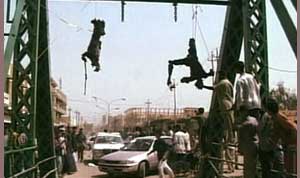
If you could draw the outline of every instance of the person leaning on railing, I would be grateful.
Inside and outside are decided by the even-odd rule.
[[[284,148],[284,157],[285,167],[288,173],[296,173],[296,154],[291,150],[296,150],[297,138],[297,126],[294,121],[289,120],[287,116],[279,112],[279,105],[277,101],[273,98],[268,98],[266,107],[267,111],[271,116],[273,120],[274,124],[274,134],[273,139],[276,144],[280,138]]]

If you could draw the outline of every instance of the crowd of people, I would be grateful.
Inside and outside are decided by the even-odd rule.
[[[240,61],[234,64],[233,69],[239,75],[235,85],[235,97],[233,94],[233,86],[228,79],[225,71],[219,71],[219,82],[214,88],[217,102],[216,105],[216,111],[223,122],[224,134],[224,144],[226,145],[237,142],[239,152],[244,156],[244,178],[255,178],[257,171],[256,168],[259,159],[262,169],[262,177],[266,178],[283,177],[282,172],[294,173],[296,169],[295,152],[289,151],[296,148],[296,136],[297,131],[296,127],[296,123],[283,114],[279,112],[279,103],[271,96],[267,97],[262,100],[260,88],[260,85],[253,75],[245,72],[245,67],[243,62]],[[228,161],[233,161],[233,156],[231,151],[227,148],[225,151],[225,159]],[[228,167],[230,171],[233,171],[233,165],[229,162]],[[273,169],[277,170],[281,172],[277,174],[271,171]]]
[[[215,115],[223,122],[222,127],[224,131],[222,140],[223,140],[224,155],[229,173],[234,171],[234,162],[235,156],[233,150],[229,145],[238,145],[238,151],[243,157],[244,163],[243,174],[245,178],[255,178],[257,175],[257,167],[259,162],[262,167],[262,178],[277,178],[289,177],[296,173],[296,144],[297,130],[295,122],[279,111],[279,102],[271,96],[261,99],[260,84],[253,75],[245,72],[245,67],[243,62],[240,61],[234,64],[233,69],[238,75],[235,86],[228,80],[227,75],[225,71],[218,71],[219,82],[213,86],[214,92],[216,98],[215,109]],[[199,150],[205,153],[204,146],[207,132],[218,132],[209,130],[207,118],[204,117],[204,108],[199,108],[197,117],[199,129],[197,134],[192,136],[187,132],[187,128],[181,128],[179,124],[174,127],[169,126],[167,131],[158,131],[154,132],[160,139],[160,135],[170,135],[173,139],[173,145],[168,147],[163,141],[158,139],[154,147],[158,152],[158,158],[160,162],[158,166],[158,170],[164,170],[168,173],[170,177],[174,177],[174,173],[166,161],[170,152],[174,152],[180,157],[191,151],[196,152]],[[160,177],[164,177],[164,171],[159,171]]]
[[[57,158],[57,165],[59,176],[61,177],[65,174],[72,174],[76,172],[77,170],[76,163],[77,161],[82,162],[83,162],[83,157],[84,151],[87,146],[86,141],[86,137],[83,132],[82,128],[79,129],[79,132],[77,127],[72,127],[72,128],[68,126],[65,130],[65,126],[60,126],[55,129],[55,150]]]
[[[288,178],[290,173],[296,173],[296,140],[297,134],[296,123],[279,111],[279,104],[272,96],[261,99],[260,85],[254,75],[245,72],[244,62],[238,61],[232,68],[238,75],[235,85],[230,82],[225,71],[218,71],[219,82],[213,86],[213,89],[216,100],[214,107],[214,117],[222,121],[222,130],[224,131],[222,135],[223,147],[222,154],[225,158],[227,164],[228,172],[234,172],[234,167],[235,155],[230,145],[238,144],[238,151],[243,157],[244,162],[243,171],[244,178],[255,178],[257,173],[257,166],[259,162],[262,167],[262,178]],[[209,130],[208,120],[204,115],[204,108],[199,108],[196,116],[198,128],[195,135],[190,132],[190,128],[177,124],[173,126],[169,125],[167,130],[156,129],[146,133],[142,128],[137,127],[134,132],[126,134],[129,141],[136,137],[151,135],[155,135],[157,139],[154,144],[153,151],[157,151],[158,160],[159,160],[158,168],[160,178],[164,178],[166,172],[171,178],[175,176],[169,161],[171,153],[175,153],[178,160],[183,159],[188,154],[192,152],[206,152],[205,147],[208,132],[217,132],[217,130]],[[71,174],[77,171],[74,156],[76,152],[78,156],[78,161],[83,161],[83,151],[86,147],[86,138],[81,128],[77,134],[77,128],[72,128],[68,127],[66,131],[62,128],[59,128],[55,137],[56,154],[58,155],[57,164],[61,174]],[[160,139],[160,135],[168,135],[172,137],[172,144],[166,143],[164,139]]]

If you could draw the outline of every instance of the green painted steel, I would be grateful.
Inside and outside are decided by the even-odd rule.
[[[20,149],[34,146],[36,145],[35,136],[35,127],[34,127],[36,107],[35,108],[36,96],[35,94],[36,90],[36,67],[36,57],[37,55],[35,49],[39,47],[36,41],[36,35],[38,31],[36,24],[38,24],[38,19],[36,18],[38,15],[36,10],[38,6],[26,0],[22,10],[16,11],[16,16],[21,16],[19,27],[15,40],[13,56],[13,77],[12,100],[12,131],[13,131],[17,141],[10,142],[10,149]],[[8,156],[8,157],[12,156],[14,158],[10,164],[14,164],[11,173],[15,174],[16,173],[34,166],[35,164],[35,153],[34,149],[29,151],[23,151]],[[25,177],[35,177],[35,172],[31,170]],[[10,59],[6,58],[7,62]],[[19,140],[23,137],[22,141]]]
[[[39,36],[39,47],[38,51],[39,57],[38,56],[37,81],[37,103],[36,118],[37,116],[36,124],[37,128],[37,134],[36,136],[38,145],[42,145],[38,148],[39,156],[38,160],[42,160],[48,157],[55,155],[54,142],[53,114],[52,110],[50,78],[51,77],[50,66],[49,48],[48,29],[48,21],[47,0],[41,0],[41,7],[40,18],[41,18],[39,26],[40,31]],[[48,162],[40,166],[40,174],[43,175],[55,168],[56,168],[56,161],[51,161],[53,162]],[[55,175],[51,173],[50,178],[55,177]]]
[[[244,40],[244,55],[245,62],[246,72],[254,74],[256,78],[261,84],[261,98],[263,99],[268,96],[269,90],[269,86],[268,63],[268,57],[267,34],[267,26],[266,11],[266,7],[265,0],[243,0],[243,18]]]
[[[268,75],[267,40],[266,21],[265,0],[233,0],[231,6],[227,8],[227,11],[221,47],[220,58],[218,65],[218,70],[224,70],[229,72],[229,80],[234,84],[235,76],[231,67],[233,63],[239,60],[243,36],[244,38],[244,47],[246,71],[255,74],[262,86],[261,93],[263,98],[267,96],[268,92]],[[210,143],[202,143],[207,145],[207,154],[214,157],[220,158],[222,149],[221,147],[211,144],[211,142],[221,143],[224,136],[223,133],[224,133],[223,129],[216,130],[215,128],[223,128],[222,126],[223,122],[219,118],[215,110],[215,94],[213,93],[210,111],[209,113],[207,139]],[[217,160],[210,160],[207,158],[205,163],[200,171],[199,177],[209,178],[221,175],[223,172],[223,166],[221,161]],[[218,82],[218,74],[216,79]]]
[[[296,11],[297,11],[297,0],[291,0],[292,4]]]
[[[232,0],[231,5],[227,7],[223,33],[220,51],[220,58],[218,62],[217,71],[222,70],[229,72],[228,77],[233,84],[235,79],[235,74],[231,68],[234,63],[239,60],[239,58],[241,51],[243,36],[243,28],[242,23],[243,23],[241,7],[242,9],[242,2],[239,0]],[[211,101],[211,105],[209,113],[208,122],[208,128],[204,139],[202,145],[205,145],[204,153],[214,157],[221,157],[221,152],[222,148],[211,143],[215,142],[220,143],[224,137],[223,124],[222,120],[220,120],[215,110],[216,105],[215,101],[215,93],[213,93]],[[199,177],[208,178],[214,177],[223,172],[222,167],[222,162],[215,160],[209,160],[208,157],[204,161],[203,165],[200,169]],[[219,81],[217,72],[216,77],[216,81]],[[215,168],[219,168],[216,173]],[[217,130],[214,128],[219,128]],[[209,140],[209,143],[206,142]],[[211,165],[214,164],[214,166]]]
[[[297,56],[297,31],[295,26],[284,4],[282,0],[271,0],[271,3],[275,11],[283,29],[286,35],[291,47],[293,51],[295,56]]]
[[[231,3],[231,1],[229,0],[123,0],[124,2],[136,2],[153,3],[175,3],[180,4],[178,3],[185,4],[200,4],[217,5],[230,5]],[[103,2],[107,1],[114,2],[121,2],[122,0],[95,0],[99,2]],[[89,0],[85,0],[87,1]]]
[[[12,99],[12,121],[9,142],[9,146],[5,148],[5,177],[20,177],[24,178],[47,177],[58,177],[55,173],[56,167],[54,144],[53,131],[52,106],[51,101],[49,58],[48,53],[48,25],[47,8],[46,0],[19,0],[16,6],[16,9],[5,52],[5,71],[7,76],[10,61],[13,57],[13,76]]]
[[[4,57],[4,70],[5,68],[4,75],[6,79],[8,77],[8,73],[10,62],[11,64],[14,49],[16,38],[18,34],[20,22],[21,21],[22,13],[21,13],[23,9],[25,4],[25,0],[20,0],[18,1],[17,1],[15,13],[13,18],[14,20],[10,29],[10,31],[8,39],[5,50]],[[4,79],[4,88],[6,88],[6,83]]]

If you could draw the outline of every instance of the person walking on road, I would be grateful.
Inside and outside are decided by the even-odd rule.
[[[77,170],[76,164],[75,161],[73,154],[74,150],[74,146],[72,140],[71,130],[69,126],[67,128],[66,136],[65,134],[66,144],[66,155],[65,153],[64,158],[63,173],[72,174],[76,172]]]
[[[172,145],[167,144],[164,140],[160,138],[162,134],[162,132],[161,130],[157,130],[159,131],[155,132],[155,135],[157,139],[154,144],[153,146],[153,150],[148,154],[150,154],[153,152],[157,151],[157,157],[159,162],[158,166],[159,178],[165,178],[165,171],[169,177],[170,178],[175,178],[175,176],[172,169],[170,167],[167,162],[168,160],[168,158],[172,148]]]
[[[83,133],[83,129],[81,128],[80,127],[79,133],[77,135],[77,144],[78,156],[78,160],[79,162],[83,162],[84,152],[84,151],[86,144],[86,137]]]

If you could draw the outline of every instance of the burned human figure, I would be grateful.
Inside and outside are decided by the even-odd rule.
[[[202,80],[203,78],[207,78],[209,76],[213,76],[214,74],[213,70],[211,68],[210,72],[207,73],[203,68],[201,64],[200,64],[198,60],[195,42],[195,39],[193,38],[192,37],[189,41],[189,46],[188,53],[187,57],[183,58],[184,59],[171,60],[169,61],[168,72],[169,76],[168,77],[167,85],[170,86],[171,86],[171,77],[173,69],[173,65],[184,65],[190,68],[190,76],[188,77],[183,77],[181,80],[182,83],[188,83],[192,81],[196,80],[195,86],[199,89],[205,88],[211,90],[213,90],[213,87],[204,85]]]
[[[95,69],[96,72],[100,70],[99,57],[100,50],[101,48],[101,44],[100,37],[106,34],[105,33],[104,27],[105,29],[105,22],[101,20],[94,19],[90,22],[94,25],[94,28],[91,40],[89,44],[88,48],[86,52],[82,54],[82,60],[86,62],[86,57],[90,59],[91,63],[92,66],[96,68]]]

